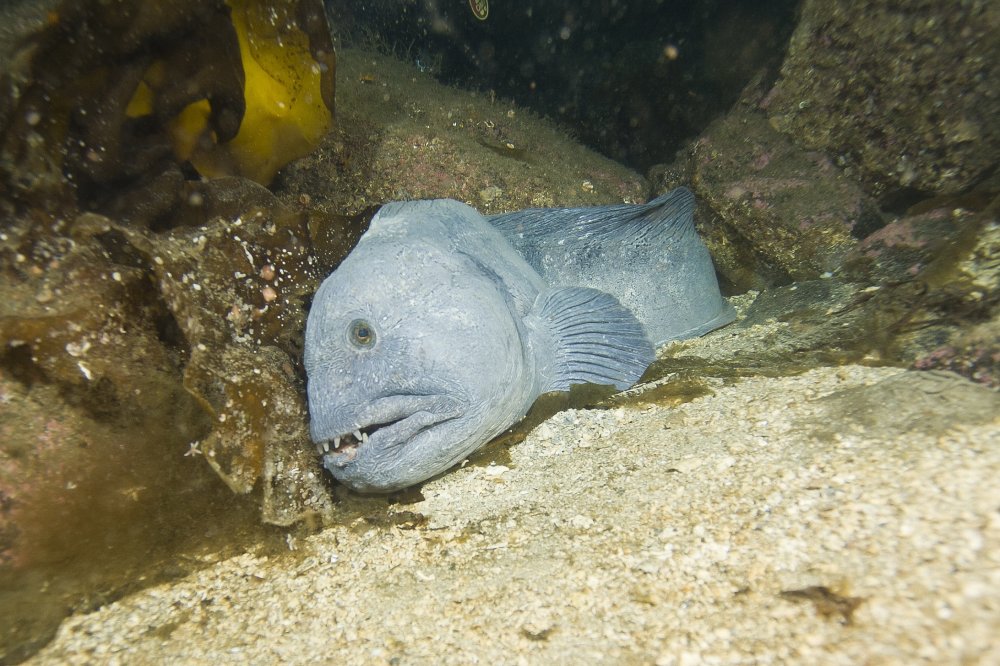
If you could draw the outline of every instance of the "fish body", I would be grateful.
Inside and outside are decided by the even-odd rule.
[[[699,335],[733,320],[733,309],[720,295],[711,260],[693,225],[693,194],[681,187],[646,204],[564,209],[531,209],[487,219],[467,205],[451,200],[396,202],[382,207],[352,252],[322,284],[314,298],[306,326],[305,350],[311,435],[328,470],[342,483],[362,492],[387,492],[418,483],[450,468],[522,418],[539,395],[578,383],[612,384],[622,390],[636,382],[654,358],[654,344]]]

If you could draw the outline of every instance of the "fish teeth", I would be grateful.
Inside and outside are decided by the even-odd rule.
[[[331,452],[331,448],[335,451],[341,447],[343,438],[348,436],[347,434],[335,436],[332,440],[329,439],[315,444],[318,454],[323,455]],[[359,428],[352,433],[359,444],[367,443],[369,437],[367,433],[363,433]]]

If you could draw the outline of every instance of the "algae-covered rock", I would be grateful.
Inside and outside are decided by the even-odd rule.
[[[872,332],[885,326],[888,314],[881,317],[861,285],[838,279],[820,279],[771,288],[741,297],[739,301],[750,300],[725,336],[717,336],[697,344],[676,344],[663,351],[662,358],[676,360],[691,359],[694,353],[702,361],[752,369],[759,374],[798,372],[805,368],[862,359],[877,345]]]
[[[863,239],[845,259],[845,266],[855,273],[864,273],[879,279],[905,280],[914,278],[943,253],[947,251],[949,245],[956,242],[973,217],[972,212],[962,209],[936,208],[929,211],[895,218],[890,223]]]
[[[275,508],[277,515],[264,514],[265,521],[288,523],[295,510],[291,507],[276,507],[268,495],[276,485],[264,477],[265,470],[285,470],[285,481],[302,486],[299,491],[281,490],[285,497],[296,497],[302,511],[326,513],[330,505],[311,458],[299,363],[306,302],[330,266],[319,261],[312,252],[306,214],[281,206],[266,189],[240,179],[223,179],[199,191],[203,208],[213,211],[239,210],[228,217],[218,217],[203,226],[180,226],[165,234],[153,234],[114,224],[111,220],[89,219],[87,225],[104,224],[108,233],[120,235],[132,252],[142,258],[190,353],[184,361],[183,386],[194,396],[212,422],[211,432],[201,440],[198,451],[234,492],[248,494],[263,481],[266,505]],[[290,476],[292,467],[301,471],[301,478]]]
[[[357,215],[388,201],[405,199],[452,198],[467,202],[487,214],[532,207],[588,205],[644,201],[650,194],[647,182],[636,172],[586,149],[549,122],[507,100],[445,87],[407,63],[376,53],[345,48],[338,53],[338,124],[314,153],[287,166],[275,184],[280,197],[291,203],[306,198],[312,206],[340,215]]]
[[[4,72],[11,71],[12,67],[11,58],[15,55],[25,36],[37,33],[45,26],[51,16],[52,12],[61,0],[9,0],[0,5],[0,71]]]
[[[4,97],[0,107],[0,177],[9,193],[27,200],[44,194],[52,200],[48,207],[77,203],[88,209],[124,210],[136,199],[163,200],[165,206],[180,194],[186,171],[199,170],[203,176],[241,175],[267,184],[279,167],[311,150],[332,122],[335,58],[322,4],[315,0],[199,1],[180,0],[158,3],[130,1],[66,0],[52,13],[44,30],[26,40],[28,45],[2,80]]]
[[[691,147],[687,155],[672,169],[654,169],[653,176],[663,190],[688,181],[700,201],[699,227],[711,251],[719,272],[739,291],[798,280],[812,280],[837,269],[858,240],[882,225],[881,215],[873,201],[822,152],[803,150],[769,126],[763,115],[739,104],[730,114],[713,123]]]
[[[827,150],[852,168],[876,194],[910,187],[928,193],[956,193],[972,187],[995,167],[1000,149],[1000,68],[1000,6],[991,0],[975,0],[958,4],[945,0],[927,0],[850,2],[843,0],[806,0],[777,84],[764,102],[772,124],[806,146]]]
[[[176,0],[168,3],[117,2],[112,5],[95,1],[65,2],[52,14],[49,26],[30,40],[29,56],[18,59],[19,69],[4,74],[5,101],[0,120],[4,161],[3,178],[12,193],[46,192],[63,200],[78,197],[87,202],[109,196],[99,188],[130,181],[139,184],[171,167],[173,159],[164,123],[190,103],[206,97],[216,101],[208,121],[221,142],[236,135],[243,112],[243,83],[237,40],[223,3]],[[155,122],[130,120],[126,111],[146,72],[156,62],[160,63],[162,86],[156,97]]]
[[[952,234],[949,242],[917,276],[919,283],[926,286],[922,307],[917,311],[907,335],[899,341],[906,351],[904,360],[921,369],[948,369],[994,389],[1000,386],[1000,244],[1000,196],[984,210],[974,215],[965,214],[960,233]]]
[[[179,216],[172,232],[155,233],[88,212],[70,222],[47,219],[17,220],[0,233],[0,546],[0,606],[4,613],[42,579],[51,587],[0,638],[0,655],[17,654],[50,634],[65,607],[117,593],[135,578],[160,576],[171,555],[206,545],[227,548],[225,538],[262,521],[287,525],[310,515],[331,516],[331,500],[308,438],[299,350],[307,300],[319,280],[348,250],[327,240],[321,258],[312,251],[308,230],[352,238],[340,220],[326,226],[324,217],[282,207],[266,189],[242,179],[217,179],[191,190],[199,206]],[[65,572],[56,565],[68,559],[75,565]]]
[[[254,505],[231,497],[201,461],[188,455],[190,444],[207,435],[212,424],[181,382],[186,346],[138,256],[106,233],[53,234],[48,227],[5,226],[0,247],[0,591],[0,614],[9,619],[0,627],[0,662],[15,658],[48,639],[66,609],[105,601],[138,577],[159,574],[181,547],[218,531],[223,518],[227,527],[246,523]]]

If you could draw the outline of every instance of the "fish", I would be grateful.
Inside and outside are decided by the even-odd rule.
[[[462,202],[448,199],[392,202],[381,207],[354,248],[316,290],[307,318],[304,347],[310,434],[325,468],[341,483],[361,493],[387,493],[415,485],[448,470],[522,419],[539,395],[585,383],[612,385],[621,391],[635,384],[655,358],[656,347],[670,341],[699,336],[734,321],[735,311],[722,296],[709,252],[694,228],[695,196],[682,186],[647,203],[568,208],[532,209],[487,217]]]

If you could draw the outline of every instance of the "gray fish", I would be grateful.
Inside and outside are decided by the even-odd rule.
[[[701,335],[734,320],[734,310],[721,296],[709,254],[693,227],[694,196],[680,187],[646,204],[560,209],[531,209],[489,218],[455,200],[399,202],[383,205],[352,252],[324,282],[316,293],[306,326],[305,350],[311,435],[327,469],[341,482],[361,492],[387,492],[415,484],[443,472],[520,420],[541,393],[568,390],[573,383],[611,384],[622,390],[634,384],[654,359],[654,344]]]

